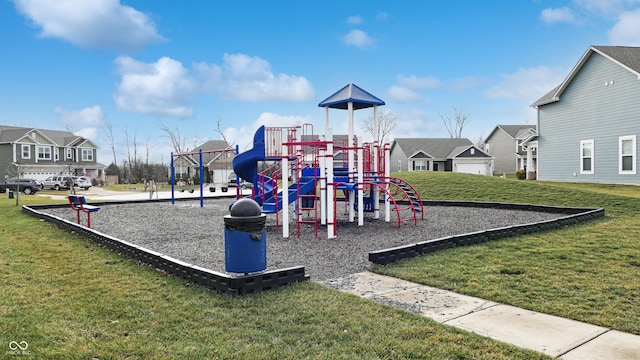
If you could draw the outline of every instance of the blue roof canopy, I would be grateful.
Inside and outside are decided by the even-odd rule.
[[[385,105],[385,102],[352,83],[350,83],[323,101],[319,103],[318,107],[326,107],[347,110],[349,102],[353,102],[353,106],[354,110],[371,107],[378,105]]]

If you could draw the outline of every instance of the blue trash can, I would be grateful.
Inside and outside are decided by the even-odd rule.
[[[225,231],[224,235],[225,251],[225,270],[228,272],[248,274],[247,273],[264,271],[267,267],[266,254],[266,232],[265,228],[266,216],[262,214],[259,204],[251,199],[245,198],[239,200],[232,205],[230,209],[230,215],[224,215]]]

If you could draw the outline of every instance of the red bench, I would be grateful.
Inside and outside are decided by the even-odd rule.
[[[71,208],[77,212],[77,223],[81,225],[80,213],[81,211],[87,213],[88,224],[87,227],[91,228],[90,215],[91,213],[100,210],[100,207],[87,204],[84,196],[70,195],[69,194],[68,198]]]

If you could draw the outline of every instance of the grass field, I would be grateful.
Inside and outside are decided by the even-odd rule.
[[[10,341],[27,341],[33,358],[56,359],[116,358],[139,359],[187,358],[192,359],[230,358],[239,359],[353,359],[540,359],[548,357],[438,324],[428,319],[342,293],[310,282],[256,295],[237,298],[221,295],[166,276],[148,267],[143,267],[63,230],[22,213],[13,200],[2,196],[0,203],[0,358],[4,356]],[[552,184],[447,173],[403,174],[427,199],[447,199],[514,202],[577,206],[605,207],[605,218],[577,226],[541,234],[498,241],[477,246],[450,250],[376,269],[380,272],[534,310],[551,313],[639,334],[640,225],[635,219],[640,211],[640,200],[632,187],[616,186],[604,190],[597,186]],[[20,202],[28,204],[56,202],[42,197],[23,196]]]
[[[400,174],[428,199],[449,199],[508,202],[581,207],[604,207],[606,214],[605,218],[576,226],[538,234],[495,241],[476,246],[452,249],[423,257],[404,261],[385,267],[376,267],[373,271],[433,286],[541,312],[552,314],[633,333],[640,335],[640,187],[619,185],[533,182],[458,174],[430,173],[425,177],[422,173]]]

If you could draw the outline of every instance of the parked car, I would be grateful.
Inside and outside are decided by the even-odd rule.
[[[237,184],[237,175],[233,172],[228,175],[228,183],[227,181],[228,186],[236,186]]]
[[[18,179],[16,178],[12,178],[0,183],[0,193],[4,193],[8,190],[18,191],[18,187],[24,194],[33,194],[40,190],[40,184],[37,180],[33,179],[23,178]]]
[[[51,176],[41,182],[41,189],[55,189],[53,190],[69,189],[70,185],[73,181],[72,177],[66,176],[59,176]]]
[[[74,176],[73,179],[74,182],[74,186],[79,187],[85,190],[88,190],[92,185],[91,179],[85,176]]]

